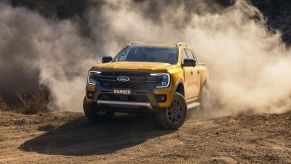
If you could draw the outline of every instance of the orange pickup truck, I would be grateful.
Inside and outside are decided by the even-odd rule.
[[[164,128],[169,129],[177,129],[183,124],[186,118],[188,109],[199,107],[203,96],[203,90],[206,85],[208,74],[208,68],[198,60],[196,55],[193,50],[186,44],[180,43],[176,44],[156,43],[143,43],[137,42],[131,43],[124,47],[114,58],[110,56],[103,56],[102,63],[94,66],[89,70],[88,75],[86,90],[83,106],[86,117],[90,120],[95,121],[113,116],[115,112],[149,112],[153,113],[159,125]]]

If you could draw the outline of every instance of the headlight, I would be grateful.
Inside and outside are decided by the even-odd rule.
[[[156,86],[156,88],[165,88],[169,86],[170,82],[170,75],[167,73],[154,73],[149,75],[153,76],[160,77],[160,81]]]
[[[88,74],[88,84],[92,85],[96,85],[97,80],[97,76],[101,75],[101,72],[99,71],[89,71]]]

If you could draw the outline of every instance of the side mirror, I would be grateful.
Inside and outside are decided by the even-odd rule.
[[[185,67],[186,66],[191,67],[195,67],[196,65],[196,60],[192,59],[184,59],[183,67],[184,66]]]
[[[114,59],[110,56],[103,56],[102,59],[102,63],[107,63],[112,61]]]

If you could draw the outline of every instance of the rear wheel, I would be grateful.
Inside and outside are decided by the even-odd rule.
[[[102,111],[100,107],[99,107],[95,104],[91,104],[86,101],[84,97],[83,106],[84,111],[86,118],[87,116],[87,119],[94,122],[99,121],[100,121],[112,118],[114,116],[114,112],[108,111]]]
[[[187,107],[186,102],[183,95],[179,93],[176,92],[174,95],[172,102],[170,106],[167,110],[166,112],[162,113],[156,114],[156,120],[159,126],[166,129],[177,129],[181,126],[182,126],[185,121],[187,113]]]

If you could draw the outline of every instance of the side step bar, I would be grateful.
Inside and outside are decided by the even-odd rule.
[[[195,108],[201,105],[200,104],[199,102],[194,102],[187,105],[187,107],[188,110],[191,109]]]

